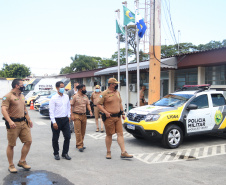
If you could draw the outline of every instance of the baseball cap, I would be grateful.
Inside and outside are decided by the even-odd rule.
[[[108,81],[108,83],[121,83],[119,82],[114,78],[110,78]]]

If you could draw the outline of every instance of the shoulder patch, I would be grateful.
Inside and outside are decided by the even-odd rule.
[[[3,100],[6,100],[8,98],[4,97],[3,96]]]

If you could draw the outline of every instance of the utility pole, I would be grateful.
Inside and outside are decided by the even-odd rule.
[[[161,65],[160,60],[161,62],[161,0],[151,0],[150,17],[150,45],[149,49],[150,55],[149,74],[149,89],[148,104],[151,104],[155,102],[160,99],[160,83]]]

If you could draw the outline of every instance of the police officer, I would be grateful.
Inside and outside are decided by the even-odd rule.
[[[121,149],[121,158],[132,158],[133,156],[128,154],[125,149],[123,133],[123,129],[122,125],[121,116],[122,114],[122,117],[125,121],[125,115],[123,112],[122,100],[121,99],[120,94],[117,90],[119,81],[118,83],[115,78],[110,78],[108,82],[108,89],[103,92],[100,96],[100,98],[97,104],[97,107],[106,115],[106,119],[104,122],[106,133],[106,141],[107,153],[106,157],[107,159],[111,159],[111,150],[110,150],[112,142],[112,135],[116,133],[117,133],[117,140],[119,145]]]
[[[146,89],[146,86],[142,86],[141,90],[140,91],[140,106],[144,106],[146,102],[144,97],[144,93]]]
[[[31,133],[30,128],[32,128],[33,124],[29,117],[28,112],[26,108],[25,101],[24,97],[22,93],[24,89],[23,81],[20,79],[14,79],[12,82],[12,87],[13,89],[7,94],[3,97],[2,101],[2,105],[1,107],[2,113],[6,122],[7,132],[8,145],[7,148],[7,156],[9,164],[9,169],[8,167],[9,172],[13,173],[17,173],[17,170],[14,165],[13,162],[14,146],[16,146],[16,141],[18,137],[19,137],[22,143],[24,143],[21,153],[21,157],[18,163],[18,166],[23,168],[28,171],[31,167],[26,163],[26,157],[30,149],[30,148],[32,141]]]
[[[92,93],[91,98],[92,103],[93,101],[94,107],[94,113],[96,125],[96,132],[99,132],[99,122],[98,124],[100,116],[99,110],[100,111],[97,106],[97,102],[101,93],[100,88],[99,84],[98,86],[97,84],[95,87],[95,92]],[[103,122],[101,118],[101,132],[103,133],[104,131],[103,126]]]
[[[87,96],[85,95],[87,91],[86,90],[86,86],[82,84],[81,84],[77,86],[78,91],[73,97],[70,103],[71,103],[71,119],[74,120],[74,127],[76,138],[76,148],[78,148],[80,152],[83,152],[86,147],[84,147],[84,139],[86,128],[87,117],[86,116],[86,108],[88,108],[88,112],[89,110],[91,116],[93,116],[90,105],[90,102]]]

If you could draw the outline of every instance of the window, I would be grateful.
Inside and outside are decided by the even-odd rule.
[[[86,79],[86,86],[91,86],[91,77],[87,78]]]
[[[184,85],[196,85],[197,83],[197,78],[198,70],[197,68],[193,68],[191,69],[184,69],[176,70],[175,73],[175,87],[176,89],[180,88]]]
[[[146,89],[149,89],[149,73],[147,72],[145,73],[140,73],[140,86],[146,86]]]
[[[198,106],[198,109],[207,108],[209,107],[208,100],[208,99],[207,95],[201,95],[197,97],[193,100],[192,100],[190,104],[193,104]]]
[[[101,77],[97,76],[99,77],[94,77],[94,86],[97,85],[101,85]]]
[[[221,94],[211,94],[211,96],[213,104],[214,107],[219,106],[226,105],[226,102],[224,96]]]
[[[206,67],[205,70],[205,83],[213,85],[226,85],[226,65],[220,65],[222,66]]]
[[[105,86],[108,87],[108,81],[111,77],[112,78],[114,77],[112,75],[108,75],[106,76],[105,77]]]
[[[125,74],[121,74],[120,77],[120,85],[122,86],[126,86],[126,75]]]

